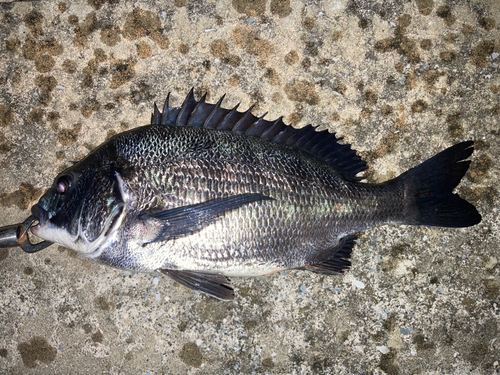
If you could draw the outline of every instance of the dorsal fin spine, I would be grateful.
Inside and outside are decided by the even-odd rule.
[[[239,114],[239,112],[237,112],[237,108],[239,107],[240,103],[239,103],[234,107],[232,108],[228,114],[224,117],[220,123],[216,128],[217,129],[219,129],[230,130],[225,128],[225,125],[229,123],[229,121],[235,114]],[[232,128],[233,127],[229,128],[232,129]]]
[[[196,119],[197,112],[201,110],[205,104],[207,93],[205,93],[202,97],[197,103],[195,107],[190,114],[189,119],[186,125],[189,126],[202,126],[203,122],[199,125],[197,125],[195,121]]]
[[[283,118],[283,116],[281,116],[273,122],[269,129],[264,132],[261,137],[268,140],[271,140],[271,137],[268,136],[271,134],[272,134],[273,130],[281,124],[284,124],[282,120]],[[272,138],[274,138],[273,136]]]
[[[168,113],[169,108],[170,92],[167,95],[167,97],[164,103],[163,110],[161,115],[161,119],[159,124],[164,125],[166,125],[166,121]]]
[[[161,114],[155,102],[154,104],[154,111],[152,115],[151,122],[153,124],[160,124],[161,118]]]
[[[225,97],[225,94],[224,94],[214,106],[212,110],[205,121],[203,125],[203,127],[208,128],[212,128],[212,127],[208,125],[211,125],[211,121],[218,112],[220,109],[223,101]]]
[[[266,122],[264,119],[268,112],[266,112],[260,117],[246,130],[244,134],[247,135],[259,137],[261,136],[261,134],[255,133],[253,133],[253,130],[257,128],[262,124]]]
[[[255,116],[253,116],[252,111],[255,106],[253,104],[251,107],[244,112],[242,116],[233,127],[231,131],[232,131],[239,134],[243,134],[246,130],[245,125],[246,121],[251,120],[251,124],[249,126],[255,122]]]
[[[190,108],[193,104],[193,100],[196,104],[197,103],[196,99],[194,97],[194,89],[192,88],[183,103],[176,118],[175,123],[176,126],[181,126],[187,123],[187,119],[190,115],[192,111]]]

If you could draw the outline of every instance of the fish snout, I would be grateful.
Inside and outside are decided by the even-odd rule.
[[[32,207],[31,211],[34,218],[38,221],[40,226],[45,226],[49,219],[50,219],[50,213],[38,204],[36,204]]]

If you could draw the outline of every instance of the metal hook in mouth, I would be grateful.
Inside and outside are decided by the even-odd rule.
[[[52,244],[52,242],[44,240],[44,241],[34,244],[31,243],[28,233],[33,224],[37,221],[31,214],[24,222],[17,227],[16,236],[17,234],[17,240],[19,244],[23,251],[27,253],[34,253],[42,250],[46,248]]]

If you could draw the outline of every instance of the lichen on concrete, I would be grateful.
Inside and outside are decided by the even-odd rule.
[[[179,105],[191,88],[213,102],[226,93],[225,107],[255,105],[255,114],[284,119],[298,128],[311,123],[341,135],[368,162],[367,181],[376,183],[394,177],[450,145],[470,138],[476,141],[471,166],[457,191],[476,206],[483,216],[482,224],[466,229],[379,227],[364,232],[354,250],[351,269],[342,276],[327,276],[292,270],[261,278],[235,278],[236,300],[227,304],[190,291],[160,275],[125,272],[100,266],[57,245],[31,256],[16,248],[0,250],[0,316],[3,332],[0,342],[0,372],[8,374],[101,373],[169,373],[232,374],[351,373],[397,374],[462,373],[491,374],[500,370],[500,269],[498,167],[500,124],[500,3],[496,1],[322,1],[283,0],[163,1],[44,0],[0,3],[0,208],[0,226],[21,222],[56,175],[112,135],[148,122],[154,103],[162,104],[169,91],[174,105]]]

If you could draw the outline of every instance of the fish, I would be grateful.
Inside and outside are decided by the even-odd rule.
[[[481,216],[474,206],[453,192],[468,169],[474,141],[461,141],[395,178],[381,183],[369,183],[362,180],[367,164],[351,147],[334,134],[311,125],[298,129],[285,124],[282,117],[272,121],[252,115],[252,108],[242,112],[236,107],[228,110],[222,106],[224,96],[215,104],[206,103],[206,94],[197,101],[192,89],[180,107],[171,106],[169,93],[161,112],[155,103],[150,123],[115,135],[96,148],[83,159],[57,175],[53,184],[31,209],[30,234],[73,250],[98,263],[124,270],[161,273],[188,288],[228,302],[236,297],[230,277],[262,276],[289,269],[305,270],[330,275],[343,274],[351,265],[351,255],[360,232],[370,227],[389,224],[449,227],[468,227],[480,223]]]

